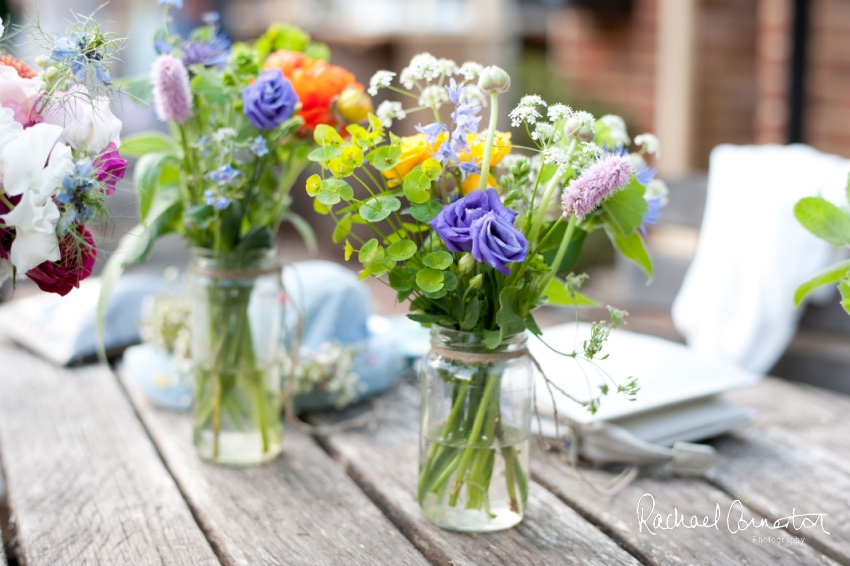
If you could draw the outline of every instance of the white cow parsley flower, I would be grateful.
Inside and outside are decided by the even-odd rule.
[[[450,59],[442,58],[438,60],[438,66],[441,72],[441,74],[447,77],[458,74],[459,68],[455,61]]]
[[[526,107],[543,106],[547,106],[547,103],[538,95],[534,94],[532,95],[526,95],[521,98],[518,107]]]
[[[482,72],[483,68],[481,64],[471,61],[467,61],[461,65],[458,71],[459,74],[462,75],[465,80],[470,81],[474,80]]]
[[[669,189],[667,185],[663,180],[658,179],[654,179],[647,184],[645,192],[645,198],[658,198],[662,206],[667,206],[669,199]]]
[[[402,70],[400,77],[401,83],[408,89],[412,89],[417,81],[430,81],[436,79],[441,75],[442,67],[438,59],[429,53],[421,53],[414,56],[407,67]]]
[[[626,125],[623,119],[619,116],[610,114],[600,117],[600,123],[609,129],[608,136],[610,140],[615,146],[620,147],[625,146],[630,144],[630,139],[628,135]]]
[[[419,98],[419,105],[435,108],[439,108],[443,104],[449,102],[448,92],[444,87],[437,85],[429,85],[423,89]]]
[[[384,127],[391,127],[394,119],[403,120],[407,115],[403,108],[401,103],[396,101],[384,101],[377,107],[375,114],[382,123]]]
[[[380,88],[386,88],[390,86],[394,77],[396,76],[396,73],[388,70],[379,70],[371,77],[368,92],[371,96],[376,96]]]
[[[535,124],[542,116],[536,109],[534,106],[527,106],[519,105],[510,112],[509,115],[512,127],[519,127],[524,123],[531,125]]]
[[[648,133],[644,133],[635,137],[634,141],[636,145],[641,146],[646,153],[660,157],[659,146],[659,140],[655,135]]]
[[[572,109],[568,105],[560,104],[554,104],[548,108],[547,112],[549,120],[554,123],[560,120],[569,118],[572,114]]]
[[[551,139],[552,142],[557,141],[554,139],[555,135],[555,129],[554,125],[546,122],[538,122],[535,126],[534,130],[531,134],[531,138],[536,141],[549,143]]]

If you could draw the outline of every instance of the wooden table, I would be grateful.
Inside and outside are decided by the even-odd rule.
[[[527,518],[517,528],[496,534],[468,535],[444,531],[430,524],[420,513],[415,496],[419,391],[405,382],[384,398],[386,415],[376,432],[350,431],[318,440],[288,428],[282,457],[267,466],[236,470],[202,463],[193,453],[190,416],[153,408],[130,381],[121,382],[102,366],[61,370],[16,347],[0,344],[0,457],[5,478],[5,508],[12,516],[3,526],[14,556],[0,557],[0,564],[99,564],[110,565],[303,564],[307,565],[544,564],[850,564],[850,398],[769,378],[756,387],[729,394],[732,399],[756,407],[762,413],[755,425],[714,441],[720,459],[704,480],[675,478],[660,470],[644,471],[634,482],[611,498],[600,497],[589,485],[611,479],[611,472],[583,468],[581,477],[555,453],[534,453]],[[651,494],[660,512],[713,517],[718,506],[723,515],[719,528],[639,531],[636,505],[643,494]],[[728,532],[724,519],[736,499],[748,520],[777,519],[795,513],[825,513],[822,528]],[[805,537],[805,544],[753,543],[753,537]]]

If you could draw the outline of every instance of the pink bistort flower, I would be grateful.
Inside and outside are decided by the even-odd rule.
[[[565,216],[575,216],[582,220],[601,203],[626,184],[634,168],[627,158],[614,154],[600,160],[587,169],[564,190],[562,198],[562,206]]]
[[[159,55],[154,63],[152,76],[153,90],[156,112],[160,120],[171,121],[181,124],[192,114],[192,101],[187,70],[181,60],[169,54]]]

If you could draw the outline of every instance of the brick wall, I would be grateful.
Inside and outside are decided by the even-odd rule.
[[[585,9],[567,8],[553,12],[549,20],[548,32],[551,62],[577,103],[618,113],[626,119],[629,129],[633,134],[652,130],[654,114],[654,101],[656,6],[656,0],[635,0],[633,14],[626,20],[602,20]]]
[[[755,143],[785,143],[788,138],[788,103],[791,39],[790,34],[792,14],[792,0],[759,0],[757,25],[756,29],[757,45],[756,65],[757,73],[757,109],[755,117]]]

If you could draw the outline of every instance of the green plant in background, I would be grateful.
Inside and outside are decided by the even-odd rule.
[[[837,206],[821,197],[804,197],[795,206],[794,213],[798,221],[812,234],[836,247],[850,246],[850,210]],[[807,296],[816,289],[825,285],[837,284],[843,308],[850,314],[850,260],[845,260],[826,268],[799,286],[794,295],[795,307],[799,307]],[[850,179],[847,180],[846,195],[850,204]]]

